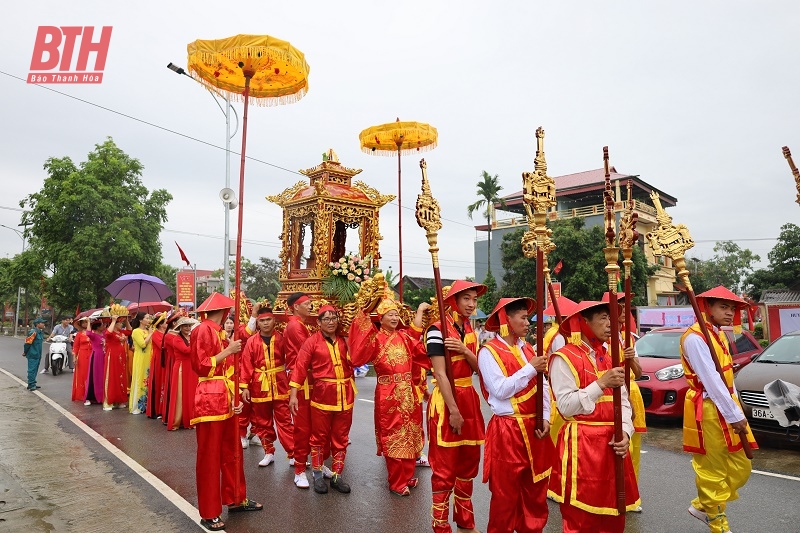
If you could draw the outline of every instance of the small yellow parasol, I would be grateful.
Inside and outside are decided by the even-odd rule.
[[[401,156],[434,149],[437,145],[438,135],[436,128],[426,123],[412,122],[402,122],[398,119],[394,122],[370,127],[362,131],[359,135],[359,139],[362,151],[366,153],[387,156],[398,156],[398,203],[399,265],[399,280],[398,291],[401,304],[403,300],[402,226],[401,164]]]
[[[249,99],[254,98],[257,105],[269,106],[293,103],[300,100],[308,90],[309,67],[303,54],[289,43],[270,36],[248,35],[239,35],[229,38],[214,40],[198,40],[188,45],[188,70],[195,79],[206,85],[228,93],[232,99],[243,101],[242,142],[240,165],[238,219],[235,278],[235,309],[239,309],[241,302],[241,254],[244,199],[244,182]],[[238,337],[239,313],[234,313],[235,331]],[[235,375],[234,391],[239,392],[238,371]],[[239,368],[239,352],[235,356],[234,368]],[[238,496],[238,476],[234,493]]]

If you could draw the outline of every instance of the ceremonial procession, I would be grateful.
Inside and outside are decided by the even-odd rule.
[[[800,75],[782,68],[799,42],[794,26],[800,9],[787,1],[765,7],[736,1],[723,14],[709,6],[573,5],[412,2],[408,6],[244,3],[239,8],[179,2],[157,15],[151,5],[127,14],[115,6],[49,2],[39,16],[20,10],[7,45],[20,57],[0,67],[0,82],[20,106],[7,104],[0,162],[8,176],[0,230],[0,291],[5,307],[0,329],[0,522],[12,531],[124,531],[536,533],[800,532],[800,344],[800,174],[788,145],[799,144],[793,91]],[[50,131],[30,129],[29,116],[54,123]]]

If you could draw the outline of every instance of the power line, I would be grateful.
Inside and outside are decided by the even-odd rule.
[[[220,146],[208,141],[203,140],[192,136],[145,120],[69,94],[65,93],[44,85],[38,84],[30,84],[24,79],[4,71],[0,70],[0,73],[8,77],[66,97],[97,108],[129,119],[155,128],[199,143],[219,150],[226,151],[225,147]],[[306,176],[297,171],[293,170],[247,155],[245,158],[255,162],[263,164],[305,178]],[[442,217],[443,220],[464,226],[472,228],[472,225]],[[241,156],[241,154],[231,150],[230,153],[234,155]],[[415,210],[405,205],[402,209],[411,210]],[[397,205],[397,202],[390,202],[391,205]]]

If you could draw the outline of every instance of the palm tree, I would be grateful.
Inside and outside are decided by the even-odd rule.
[[[487,221],[488,231],[488,245],[487,249],[488,253],[488,268],[487,272],[491,271],[491,225],[492,209],[495,204],[500,204],[501,208],[506,206],[505,202],[498,192],[504,188],[498,184],[498,175],[492,176],[484,170],[482,171],[481,180],[477,184],[477,195],[480,199],[467,207],[468,215],[472,220],[474,212],[486,206],[485,216]]]

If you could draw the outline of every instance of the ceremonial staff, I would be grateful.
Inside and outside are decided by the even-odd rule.
[[[625,348],[632,347],[631,321],[631,308],[633,295],[631,285],[631,272],[633,249],[634,244],[638,241],[639,234],[636,228],[638,214],[634,212],[634,201],[632,197],[632,182],[630,178],[627,183],[627,206],[621,218],[619,230],[619,244],[622,251],[625,281],[624,290],[625,297],[624,314],[625,333],[624,338]],[[630,360],[625,357],[625,383],[626,389],[630,394]]]
[[[424,159],[421,159],[420,164],[422,175],[422,193],[417,197],[416,206],[416,219],[419,226],[425,230],[433,265],[434,281],[441,326],[442,339],[448,339],[448,328],[443,296],[438,254],[438,232],[442,227],[439,202],[432,196],[427,176],[427,165]],[[455,398],[455,386],[453,376],[451,356],[445,345],[444,350],[446,375],[453,395]]]
[[[793,162],[792,156],[788,146],[784,146],[782,149],[784,157],[786,158],[795,179],[798,193],[796,201],[800,205],[800,172]]]
[[[661,256],[665,255],[671,257],[674,267],[678,270],[677,274],[683,282],[702,334],[708,347],[715,368],[724,384],[725,378],[704,318],[698,305],[685,262],[685,252],[694,246],[694,242],[689,233],[688,227],[682,224],[676,226],[672,224],[672,217],[666,213],[661,204],[659,196],[654,190],[650,195],[657,211],[656,217],[658,224],[656,229],[645,235],[653,251],[654,255]],[[752,449],[747,439],[747,428],[738,433],[747,459],[753,459]]]
[[[522,251],[526,258],[536,258],[536,310],[537,316],[536,341],[537,357],[543,357],[544,318],[543,320],[545,279],[549,280],[549,270],[546,257],[548,253],[555,249],[555,245],[550,238],[552,231],[546,227],[547,210],[556,204],[554,180],[547,175],[547,167],[543,145],[545,132],[540,126],[536,131],[537,147],[534,173],[526,172],[522,174],[523,182],[523,200],[527,216],[528,227],[521,241]],[[544,375],[539,371],[536,376],[537,384],[536,394],[537,420],[537,430],[543,431],[543,403]],[[557,304],[551,285],[551,297],[556,310]]]
[[[618,263],[620,248],[615,246],[616,234],[615,227],[614,200],[611,188],[609,165],[608,146],[603,149],[603,155],[605,174],[605,188],[604,195],[606,232],[605,233],[606,246],[604,252],[607,264],[605,268],[608,280],[609,298],[609,311],[611,323],[611,336],[608,342],[611,352],[612,369],[620,366],[619,319],[619,308],[617,296],[617,282],[620,269]],[[626,513],[625,494],[625,482],[623,456],[614,453],[615,465],[615,474],[617,501],[617,509],[621,516]],[[618,386],[612,389],[614,417],[614,441],[619,442],[623,440],[622,416],[622,403],[621,390]]]

